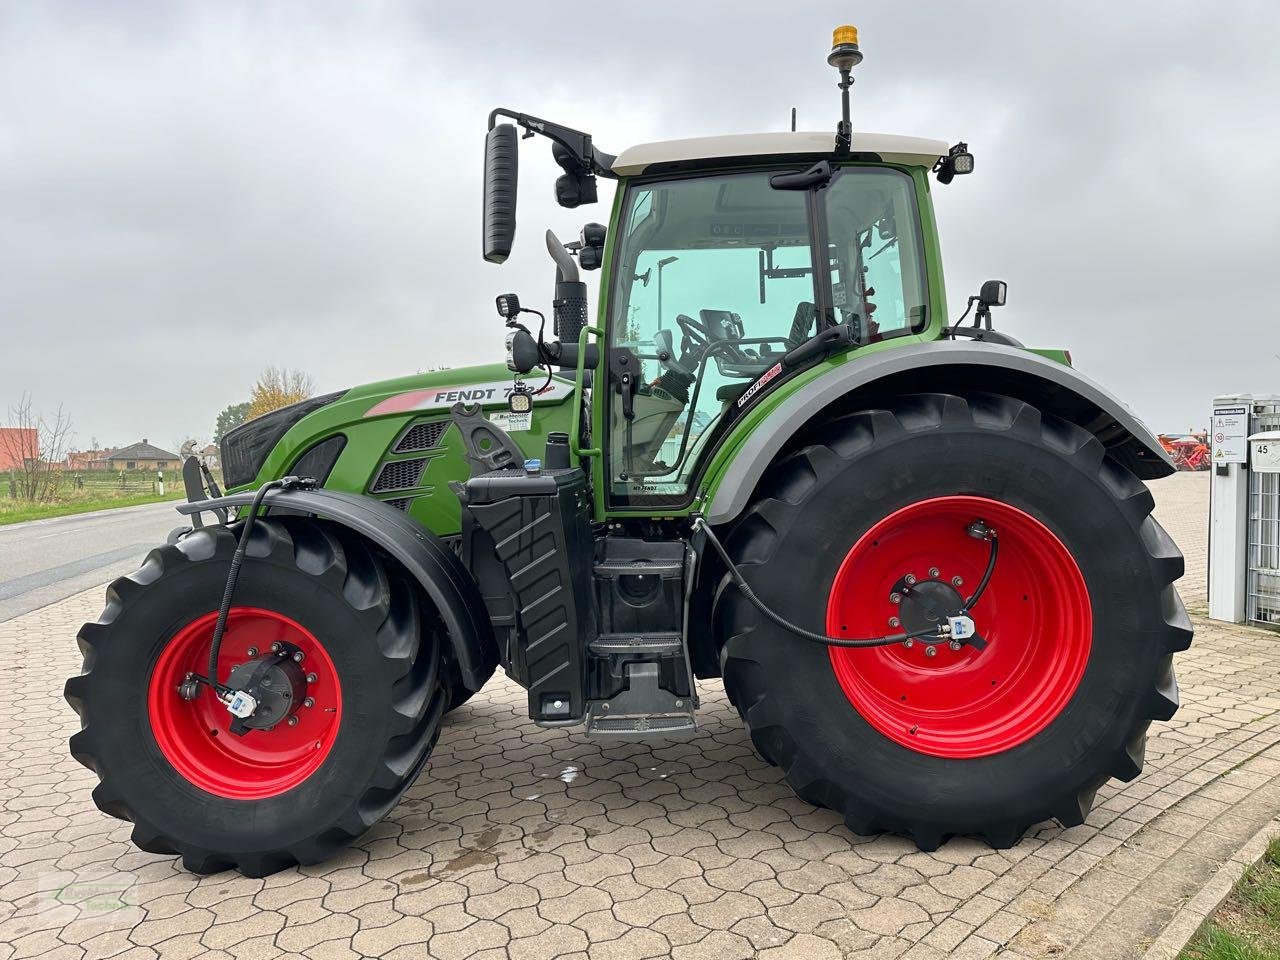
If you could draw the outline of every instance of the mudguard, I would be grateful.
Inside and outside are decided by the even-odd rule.
[[[295,488],[270,490],[265,496],[262,509],[321,517],[348,528],[381,547],[413,576],[431,599],[448,632],[464,685],[471,690],[478,690],[497,665],[497,649],[487,611],[473,578],[448,544],[395,508],[365,496],[332,490]],[[251,490],[207,500],[180,504],[176,509],[184,515],[249,505],[257,492]]]
[[[1073,368],[1023,349],[990,343],[929,342],[901,346],[841,364],[797,389],[757,424],[722,471],[720,484],[714,487],[705,514],[709,523],[720,524],[733,520],[745,508],[760,477],[789,439],[830,405],[854,394],[966,391],[981,390],[1016,397],[1090,430],[1106,447],[1110,455],[1142,479],[1153,479],[1173,473],[1176,467],[1148,427],[1118,398]]]

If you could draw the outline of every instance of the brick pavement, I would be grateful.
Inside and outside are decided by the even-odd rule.
[[[516,960],[557,957],[798,958],[1015,958],[1136,956],[1174,912],[1245,839],[1280,811],[1280,672],[1276,634],[1198,622],[1197,644],[1178,659],[1184,706],[1172,723],[1155,725],[1142,778],[1105,787],[1088,825],[1065,830],[1046,823],[1011,850],[995,851],[963,838],[927,855],[897,837],[852,837],[834,815],[796,800],[775,770],[757,759],[718,682],[703,684],[702,734],[687,743],[597,744],[574,732],[539,730],[524,718],[524,692],[498,679],[449,719],[428,768],[397,810],[357,846],[333,862],[252,881],[231,873],[199,878],[180,871],[174,858],[140,853],[127,843],[129,826],[101,815],[88,800],[95,778],[68,757],[64,743],[77,721],[61,699],[61,681],[79,665],[72,638],[80,622],[99,611],[100,589],[0,624],[0,881],[0,960],[27,957],[352,957],[365,955]],[[1189,575],[1181,585],[1192,609],[1203,605],[1203,478],[1178,476],[1155,484],[1161,517],[1188,554]]]

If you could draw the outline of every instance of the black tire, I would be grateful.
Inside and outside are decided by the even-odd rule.
[[[337,526],[305,518],[260,519],[253,527],[234,602],[284,613],[321,639],[341,682],[343,713],[333,744],[322,765],[296,787],[266,799],[234,800],[201,790],[182,776],[161,752],[149,721],[147,689],[153,666],[169,638],[187,622],[218,608],[240,526],[199,529],[178,543],[153,550],[138,571],[108,586],[106,608],[96,622],[85,624],[77,637],[84,657],[83,674],[67,680],[65,697],[81,718],[82,729],[71,738],[71,754],[100,777],[92,799],[107,814],[134,822],[132,840],[144,851],[181,855],[185,868],[201,874],[233,868],[248,876],[263,876],[296,864],[318,863],[343,849],[389,812],[422,769],[436,740],[447,698],[441,684],[441,635],[424,627],[418,589],[397,567],[359,538]]]
[[[1053,531],[1078,564],[1092,599],[1093,639],[1080,683],[1062,711],[1039,733],[1002,753],[958,759],[934,756],[904,747],[874,729],[858,712],[837,682],[826,647],[796,637],[762,618],[729,583],[721,584],[716,611],[724,683],[763,758],[780,767],[799,797],[838,811],[856,833],[896,832],[909,836],[924,850],[933,850],[953,834],[977,834],[996,848],[1011,846],[1035,823],[1055,818],[1067,826],[1083,823],[1098,788],[1112,777],[1130,781],[1141,769],[1150,720],[1170,718],[1179,704],[1171,654],[1190,645],[1192,628],[1172,583],[1183,573],[1182,554],[1150,514],[1154,500],[1143,483],[1112,460],[1091,433],[1004,396],[902,396],[870,409],[816,423],[764,476],[753,503],[728,535],[727,547],[758,594],[784,618],[823,633],[828,596],[839,565],[856,539],[892,511],[927,498],[967,493],[998,499],[1027,512]]]
[[[451,713],[469,701],[480,690],[471,690],[463,683],[460,671],[453,657],[447,657],[444,668],[445,687],[448,692],[447,713]],[[491,667],[489,675],[491,678],[493,671]]]

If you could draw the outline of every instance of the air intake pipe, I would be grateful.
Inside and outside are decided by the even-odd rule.
[[[576,345],[587,320],[588,301],[586,284],[579,280],[578,268],[572,257],[551,229],[546,231],[546,241],[549,254],[556,263],[557,273],[553,303],[553,331],[562,344]]]

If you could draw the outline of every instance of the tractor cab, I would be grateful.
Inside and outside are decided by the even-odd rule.
[[[595,388],[580,399],[590,404],[586,451],[600,453],[593,474],[603,511],[681,511],[692,505],[707,467],[740,422],[774,390],[825,361],[839,362],[851,351],[888,346],[905,338],[936,340],[946,327],[944,295],[928,181],[931,171],[944,183],[974,167],[966,145],[904,136],[852,132],[848,115],[849,69],[861,60],[854,35],[837,37],[830,60],[842,76],[843,115],[834,132],[787,132],[698,138],[637,145],[615,156],[601,151],[587,134],[500,107],[492,112],[486,147],[483,255],[492,262],[505,261],[515,237],[518,129],[552,138],[554,156],[564,172],[555,187],[562,206],[594,201],[599,175],[619,181],[610,225],[588,224],[579,240],[564,245],[548,231],[547,244],[557,268],[554,331],[560,342],[539,341],[508,312],[508,367],[519,376],[540,367],[592,370],[578,380]],[[599,326],[590,348],[584,335],[586,292],[577,270],[601,268]]]
[[[688,498],[704,452],[771,388],[831,355],[900,337],[936,335],[943,307],[931,291],[922,210],[929,210],[924,174],[947,149],[941,141],[856,133],[857,153],[833,163],[835,136],[816,132],[712,138],[645,145],[623,152],[612,167],[622,178],[602,300],[610,391],[606,415],[608,498],[613,507],[647,506]]]

